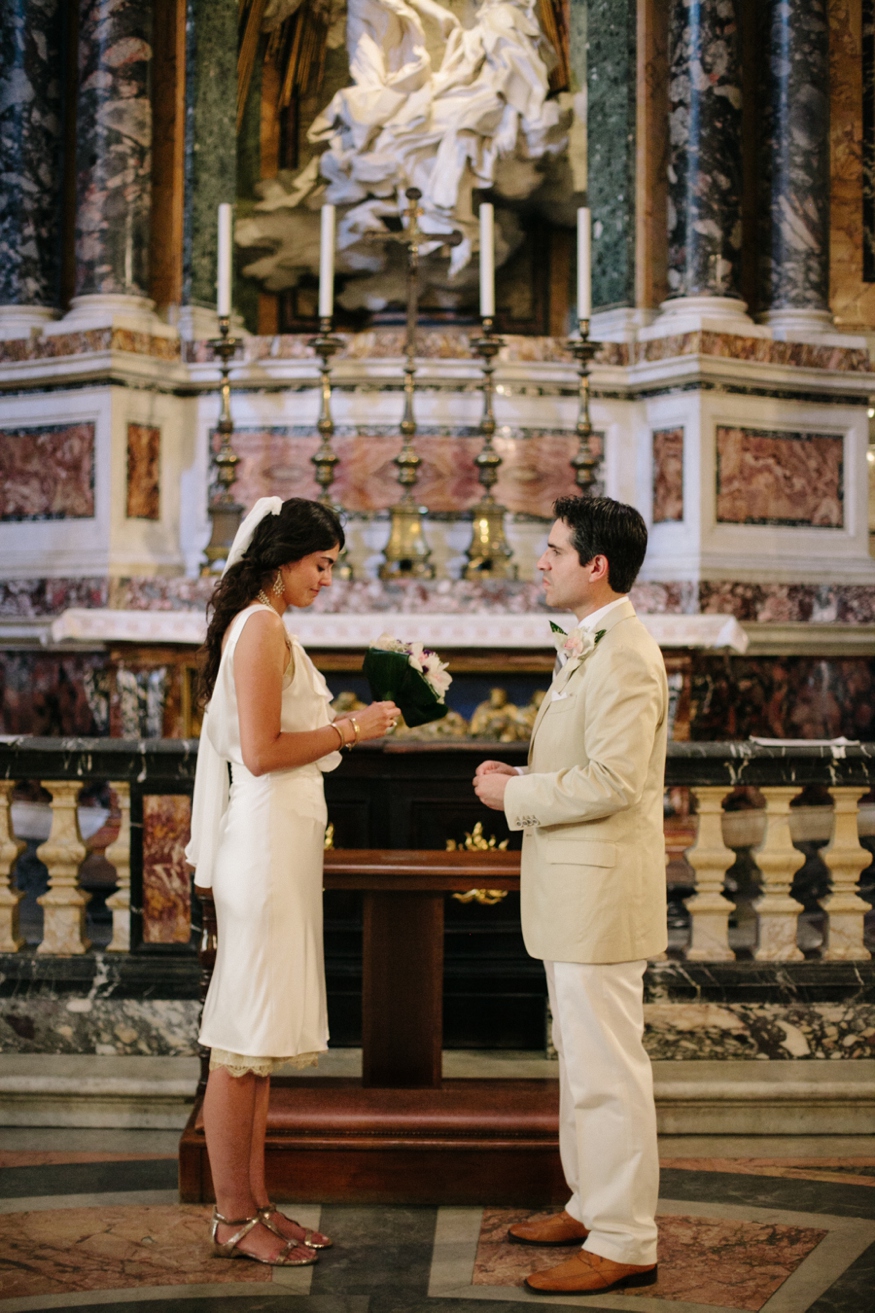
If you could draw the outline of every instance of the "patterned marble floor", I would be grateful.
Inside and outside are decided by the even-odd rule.
[[[664,1141],[660,1216],[660,1277],[657,1285],[636,1293],[545,1299],[528,1295],[520,1284],[526,1273],[561,1260],[562,1255],[507,1245],[506,1225],[527,1213],[522,1189],[520,1208],[399,1208],[297,1206],[298,1219],[332,1233],[337,1246],[312,1268],[284,1270],[213,1259],[206,1241],[208,1209],[176,1204],[174,1132],[0,1129],[0,1313],[95,1309],[130,1313],[132,1304],[175,1313],[482,1313],[515,1313],[521,1304],[654,1313],[873,1313],[875,1298],[875,1139],[675,1139]]]

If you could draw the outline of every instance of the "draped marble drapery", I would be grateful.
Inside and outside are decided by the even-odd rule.
[[[422,191],[422,231],[434,240],[423,245],[421,255],[439,251],[446,237],[458,230],[463,240],[453,248],[448,269],[429,269],[431,282],[453,295],[464,279],[476,286],[477,271],[470,261],[480,242],[473,193],[494,187],[497,197],[520,201],[534,193],[543,180],[537,162],[564,151],[570,117],[549,94],[549,76],[534,0],[483,0],[466,16],[467,26],[438,0],[350,0],[347,19],[347,44],[352,84],[338,91],[309,129],[310,142],[326,145],[293,180],[270,179],[261,184],[262,199],[237,227],[237,243],[261,254],[243,271],[272,293],[295,285],[303,269],[318,269],[319,229],[317,197],[344,207],[338,223],[338,272],[354,276],[343,295],[346,308],[378,309],[407,295],[404,262],[391,259],[390,244],[373,240],[385,232],[382,217],[398,218],[407,186]],[[519,243],[521,231],[510,214],[507,235],[500,214],[496,227],[496,262],[499,266]]]
[[[0,177],[0,336],[20,337],[56,317],[59,299],[61,155],[61,82],[62,16],[59,0],[5,0],[0,9]]]
[[[762,0],[760,33],[762,50],[769,52],[763,62],[760,97],[762,114],[760,215],[761,219],[760,278],[764,318],[776,333],[829,330],[833,323],[829,308],[829,30],[826,0]]]

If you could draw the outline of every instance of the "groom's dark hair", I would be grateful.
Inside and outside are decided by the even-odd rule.
[[[596,555],[604,555],[608,561],[608,583],[616,593],[628,593],[634,583],[645,557],[648,537],[646,525],[640,513],[633,507],[606,497],[569,496],[555,500],[554,514],[572,529],[572,543],[577,552],[582,566],[587,564]]]

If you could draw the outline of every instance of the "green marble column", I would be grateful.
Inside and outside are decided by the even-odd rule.
[[[635,219],[637,0],[588,0],[586,24],[587,42],[586,57],[588,172],[588,200],[593,222],[592,262],[592,303],[594,313],[635,306]]]
[[[217,216],[219,203],[236,201],[237,0],[187,0],[185,196],[183,262],[183,330],[199,337],[199,324],[204,331],[212,331],[197,310],[214,309],[216,298]]]

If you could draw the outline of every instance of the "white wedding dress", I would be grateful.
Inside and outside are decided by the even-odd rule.
[[[254,603],[232,620],[202,732],[193,813],[191,853],[198,884],[212,884],[218,924],[218,954],[204,1009],[199,1043],[212,1049],[211,1067],[225,1066],[238,1075],[250,1069],[263,1076],[282,1064],[309,1065],[327,1048],[328,1034],[323,954],[322,911],[323,850],[327,817],[322,773],[339,765],[341,755],[335,751],[314,764],[253,776],[243,764],[233,667],[236,645],[248,618],[263,605]],[[287,732],[314,731],[333,720],[329,688],[296,638],[290,639],[290,662],[283,679],[281,729]],[[227,762],[231,767],[231,785],[227,787]]]

